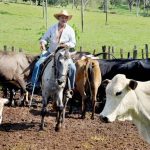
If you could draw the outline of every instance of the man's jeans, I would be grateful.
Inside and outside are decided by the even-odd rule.
[[[69,76],[71,89],[74,89],[75,82],[76,68],[76,67],[72,59],[69,59]]]
[[[33,70],[31,81],[32,85],[36,84],[34,85],[39,86],[37,82],[39,78],[39,76],[41,72],[41,65],[45,60],[49,54],[49,52],[45,53],[44,55],[40,56],[40,58],[36,63]],[[75,79],[76,71],[76,67],[72,60],[72,59],[67,60],[69,61],[69,76],[71,89],[74,89]]]
[[[39,76],[41,72],[41,64],[45,61],[47,57],[50,53],[48,52],[44,54],[41,54],[39,59],[35,64],[32,74],[31,81],[32,85],[36,84],[35,85],[35,86],[39,86],[39,83],[37,83],[39,78]]]

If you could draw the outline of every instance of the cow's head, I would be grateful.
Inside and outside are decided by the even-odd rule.
[[[136,88],[138,84],[139,83],[133,80],[127,79],[125,75],[121,74],[117,74],[112,80],[107,80],[108,84],[106,88],[106,103],[104,108],[101,114],[100,115],[100,119],[105,122],[112,122],[116,120],[116,119],[121,120],[125,119],[125,117],[129,117],[128,114],[133,108],[135,104],[136,98],[135,92],[134,91]]]

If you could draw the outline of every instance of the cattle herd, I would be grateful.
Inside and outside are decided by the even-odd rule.
[[[98,101],[100,104],[98,112],[100,113],[100,120],[105,123],[112,122],[116,120],[120,120],[123,121],[128,120],[132,121],[137,127],[140,134],[150,144],[150,109],[149,111],[150,97],[150,79],[150,59],[122,59],[102,60],[97,57],[95,57],[87,52],[78,52],[72,56],[72,57],[76,64],[77,71],[76,74],[76,80],[75,82],[76,86],[73,97],[69,99],[71,100],[68,104],[69,111],[71,114],[73,106],[76,101],[76,95],[80,95],[77,98],[80,103],[81,101],[81,118],[84,119],[86,114],[87,109],[92,110],[92,114],[91,119],[94,119],[94,117],[96,102]],[[3,90],[3,98],[0,98],[0,125],[2,121],[2,111],[5,103],[10,106],[15,106],[14,96],[18,90],[19,92],[19,104],[28,106],[30,99],[30,93],[26,87],[30,79],[34,65],[39,56],[33,56],[22,53],[10,52],[6,52],[0,51],[0,84]],[[41,95],[41,92],[37,94]]]

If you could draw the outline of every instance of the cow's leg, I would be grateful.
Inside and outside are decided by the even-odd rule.
[[[70,101],[69,114],[72,114],[73,110],[73,101],[72,103],[73,100]]]
[[[14,107],[15,105],[14,99],[13,99],[15,95],[15,90],[10,88],[9,90],[10,94],[9,103],[10,101],[10,106]]]
[[[81,119],[85,119],[86,111],[86,105],[87,97],[85,93],[83,96],[82,94],[82,112]]]
[[[47,107],[48,101],[47,97],[43,97],[42,102],[42,106],[41,117],[41,121],[40,130],[44,130],[44,118],[47,112]]]
[[[9,100],[8,106],[15,106],[13,98],[14,97],[14,93],[15,93],[14,89],[10,88],[5,88],[7,87],[3,88],[4,92],[4,98],[8,98]],[[8,93],[9,91],[9,95]]]
[[[24,90],[22,89],[20,89],[20,95],[19,99],[17,103],[18,106],[24,106]]]
[[[27,106],[29,104],[29,100],[27,99],[29,99],[29,95],[28,91],[23,91],[25,90],[21,89],[20,94],[20,98],[18,104],[19,102],[19,105]]]
[[[91,119],[94,120],[95,106],[97,99],[97,97],[98,87],[94,87],[92,91],[92,112]]]
[[[9,99],[9,103],[6,105],[11,106],[10,95],[9,93],[8,95],[9,89],[7,87],[3,87],[2,89],[3,93],[3,98],[8,98]]]
[[[2,89],[3,93],[3,98],[7,98],[8,94],[8,88],[7,87],[3,87]]]
[[[24,106],[24,102],[25,98],[24,93],[28,92],[27,91],[26,88],[26,84],[23,78],[24,77],[19,77],[17,74],[15,77],[16,82],[17,81],[21,88],[21,94],[19,102],[21,105],[23,103]],[[28,100],[27,99],[27,101],[28,101]]]
[[[24,101],[25,106],[27,106],[29,103],[29,93],[30,92],[26,91]]]

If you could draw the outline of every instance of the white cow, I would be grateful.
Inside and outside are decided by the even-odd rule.
[[[2,98],[0,98],[0,125],[2,121],[2,115],[4,104],[8,103],[8,99]]]
[[[125,75],[121,74],[117,74],[112,80],[107,80],[108,84],[106,88],[106,103],[104,109],[101,113],[100,115],[100,119],[105,122],[112,122],[116,120],[132,120],[133,122],[137,127],[140,134],[149,144],[150,142],[150,81],[145,82],[141,82],[130,79],[127,79]]]

